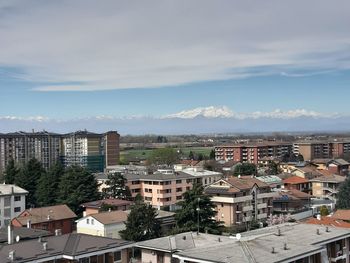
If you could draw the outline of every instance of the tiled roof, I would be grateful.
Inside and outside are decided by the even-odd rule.
[[[255,184],[259,187],[267,187],[269,186],[265,183],[252,176],[241,176],[240,178],[236,177],[229,177],[226,181],[232,185],[233,186],[241,190],[251,189]]]
[[[0,247],[0,263],[8,263],[12,261],[8,257],[10,251],[15,251],[15,260],[11,262],[23,263],[26,262],[43,262],[47,259],[54,257],[58,257],[59,258],[63,256],[68,257],[73,257],[73,258],[84,255],[97,255],[103,253],[104,250],[109,251],[112,249],[118,250],[123,247],[130,247],[132,243],[131,242],[122,240],[95,236],[83,234],[73,234],[69,234],[58,236],[51,236],[42,239],[42,243],[37,240],[30,240]],[[47,243],[47,250],[43,250],[43,242]]]
[[[312,179],[309,181],[316,182],[328,182],[339,183],[344,182],[346,178],[343,176],[333,174],[328,176],[323,176],[317,177],[313,179]]]
[[[67,219],[72,219],[77,217],[77,215],[66,205],[55,205],[57,206],[52,206],[37,208],[28,209],[21,213],[18,217],[14,219],[21,223],[23,226],[26,225],[28,220],[30,220],[32,224],[40,223],[43,222],[60,220]],[[29,213],[29,215],[25,216],[23,215],[27,213]]]
[[[101,208],[102,204],[109,205],[117,207],[119,206],[130,205],[134,203],[131,201],[119,199],[111,199],[113,198],[109,199],[98,200],[86,203],[81,204],[82,207],[93,208]]]
[[[4,195],[21,194],[29,194],[27,193],[29,192],[22,188],[12,184],[0,184],[0,196]]]
[[[299,184],[306,183],[310,182],[306,179],[298,176],[293,176],[291,177],[290,177],[286,179],[283,180],[283,183],[286,184]]]
[[[338,209],[333,215],[332,217],[338,219],[343,220],[350,221],[350,210],[342,209]]]
[[[127,218],[128,214],[124,211],[112,211],[110,212],[106,212],[94,214],[90,215],[90,216],[94,218],[101,223],[105,225],[114,224],[124,222],[128,219]]]
[[[320,225],[329,226],[346,228],[350,228],[350,223],[334,218],[330,217],[321,217],[321,219],[320,220],[316,218],[309,218],[309,219],[305,221],[305,223],[310,224]]]

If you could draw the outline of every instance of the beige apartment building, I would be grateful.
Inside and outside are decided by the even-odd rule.
[[[312,195],[318,198],[324,198],[332,200],[336,203],[337,194],[341,183],[345,182],[346,177],[338,175],[332,174],[334,175],[328,175],[317,177],[309,181],[312,183]]]
[[[326,141],[309,141],[305,142],[300,142],[294,143],[293,148],[293,153],[298,156],[299,154],[303,156],[304,160],[309,160],[327,158],[336,158],[340,157],[344,154],[350,153],[350,142],[346,141],[334,141],[330,142]]]
[[[226,179],[222,179],[212,184],[205,188],[205,193],[210,196],[216,207],[217,214],[216,219],[218,221],[222,221],[225,226],[230,226],[243,224],[255,220],[262,220],[267,218],[272,212],[272,208],[273,204],[272,200],[276,193],[272,192],[270,186],[252,176],[242,176],[240,177],[230,177]]]

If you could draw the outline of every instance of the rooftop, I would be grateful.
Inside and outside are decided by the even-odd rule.
[[[350,210],[344,209],[338,209],[332,216],[333,218],[343,220],[350,221]]]
[[[337,183],[341,183],[345,181],[346,179],[346,177],[334,174],[330,175],[317,177],[313,179],[312,179],[309,181],[316,182],[324,182]]]
[[[319,219],[313,217],[306,220],[305,223],[310,224],[326,226],[340,227],[343,228],[350,228],[350,223],[331,217],[324,216]]]
[[[103,204],[117,207],[118,206],[130,205],[134,203],[131,201],[119,199],[110,198],[112,199],[107,199],[92,201],[93,202],[84,203],[81,205],[82,207],[91,208],[96,208],[98,209],[102,207]]]
[[[20,239],[20,240],[24,240],[33,239],[40,237],[43,237],[51,235],[51,233],[47,231],[39,229],[35,229],[23,227],[13,227],[13,235],[15,239],[18,235]],[[2,227],[1,229],[0,227],[0,243],[4,243],[8,241],[8,230],[6,227]]]
[[[283,180],[283,183],[286,184],[300,184],[307,183],[310,181],[306,179],[298,176],[293,176],[288,178],[287,178]]]
[[[27,193],[29,192],[22,188],[12,184],[0,184],[0,196],[4,195],[21,194],[29,194]]]

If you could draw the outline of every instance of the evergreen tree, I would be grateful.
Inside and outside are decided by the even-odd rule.
[[[28,191],[28,194],[26,198],[28,207],[33,207],[37,206],[37,202],[35,196],[36,191],[37,189],[37,185],[40,178],[45,172],[43,168],[41,163],[36,159],[32,158],[22,167],[21,168],[18,174],[16,175],[14,183],[18,186],[23,188]]]
[[[275,175],[279,174],[280,170],[277,163],[273,162],[272,162],[268,164],[268,168],[267,171],[266,171],[268,175]]]
[[[61,178],[58,189],[58,203],[63,203],[68,205],[71,209],[77,213],[81,212],[80,211],[80,204],[91,201],[97,200],[99,197],[98,188],[98,184],[93,174],[84,168],[79,166],[70,166],[65,172]]]
[[[109,186],[103,190],[106,198],[115,198],[127,200],[131,199],[131,194],[130,190],[128,186],[126,186],[127,180],[121,173],[117,172],[116,173],[110,174],[108,175],[108,179],[106,183]]]
[[[161,232],[160,229],[160,224],[156,218],[157,214],[156,209],[150,205],[143,202],[139,202],[132,206],[130,213],[127,218],[127,220],[125,223],[127,229],[120,231],[121,237],[126,240],[135,241],[135,242],[140,241],[146,240],[159,237]]]
[[[8,163],[5,170],[4,174],[4,178],[3,178],[5,183],[8,184],[14,184],[15,180],[16,177],[19,172],[19,170],[16,166],[14,160],[11,158]]]
[[[336,204],[338,209],[350,209],[350,177],[347,177],[345,181],[343,182],[339,188],[338,194],[337,197],[337,202]]]
[[[233,173],[234,173],[235,176],[240,175],[255,175],[257,173],[257,169],[256,165],[255,165],[251,163],[241,163],[243,164],[236,165]]]
[[[209,158],[211,160],[215,160],[215,151],[213,148],[210,153]]]
[[[209,196],[203,194],[203,187],[196,184],[192,190],[185,192],[183,196],[184,200],[178,203],[182,208],[176,212],[175,218],[176,220],[177,226],[180,230],[180,232],[189,231],[196,231],[199,227],[199,231],[202,232],[209,231],[207,232],[217,234],[221,232],[220,230],[221,226],[219,221],[218,223],[214,218],[217,212],[215,210],[215,205],[211,201]],[[199,220],[199,225],[198,224],[198,218]]]
[[[37,189],[35,194],[38,205],[43,206],[55,205],[58,197],[58,187],[60,179],[64,173],[64,168],[61,163],[57,163],[46,173],[42,173],[42,174],[38,182],[38,184]]]

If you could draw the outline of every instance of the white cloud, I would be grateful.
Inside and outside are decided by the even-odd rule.
[[[170,86],[199,81],[247,77],[253,75],[285,73],[286,76],[293,76],[301,71],[350,69],[350,61],[346,56],[349,52],[350,34],[348,28],[350,21],[350,1],[342,0],[336,2],[315,0],[261,1],[250,2],[230,0],[211,1],[203,0],[145,1],[137,3],[108,0],[102,2],[81,0],[43,1],[12,1],[6,4],[0,3],[0,67],[7,67],[5,75],[27,81],[46,83],[33,88],[38,91],[71,91]]]
[[[49,118],[42,116],[31,116],[27,117],[15,116],[0,116],[0,120],[18,121],[22,121],[39,122],[46,122],[50,120]]]

